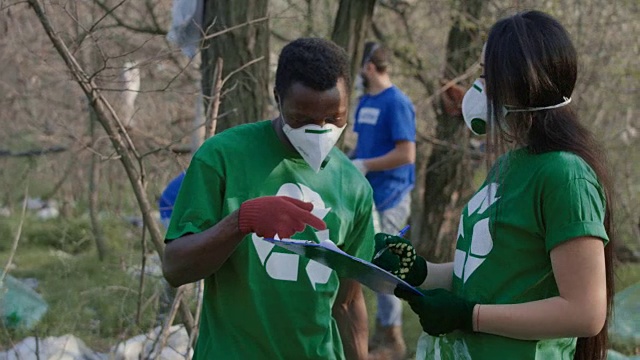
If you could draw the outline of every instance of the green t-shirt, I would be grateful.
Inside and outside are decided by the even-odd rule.
[[[550,298],[559,294],[553,274],[549,252],[556,246],[570,239],[582,236],[600,237],[605,243],[609,240],[604,227],[605,197],[594,172],[579,156],[565,152],[551,152],[535,155],[523,148],[502,157],[493,168],[479,191],[471,198],[461,215],[457,239],[452,288],[454,293],[466,299],[482,304],[515,304]],[[481,333],[456,332],[440,337],[433,337],[423,334],[419,342],[420,357],[428,359],[573,359],[576,338],[566,338],[536,341],[527,341]]]
[[[329,239],[350,254],[369,261],[373,254],[372,191],[366,180],[342,153],[334,147],[329,155],[329,160],[319,173],[315,173],[296,152],[287,148],[278,138],[269,120],[235,127],[208,139],[195,155],[188,169],[175,204],[166,241],[206,230],[237,209],[246,200],[262,196],[283,195],[314,203],[313,213],[327,222],[327,230],[317,231],[309,226],[293,238],[320,241]],[[205,279],[205,291],[199,336],[193,359],[344,359],[343,348],[335,321],[332,317],[332,306],[336,298],[340,280],[335,272],[327,267],[278,247],[252,234],[246,236],[229,258],[216,273]]]

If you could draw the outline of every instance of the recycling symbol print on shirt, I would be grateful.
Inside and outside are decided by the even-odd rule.
[[[252,236],[252,241],[260,260],[269,276],[275,280],[294,281],[298,281],[300,257],[298,254],[275,252],[272,251],[276,245],[265,241],[254,233]],[[286,196],[307,202],[311,202],[314,206],[312,214],[319,218],[323,219],[332,208],[325,208],[324,202],[318,193],[306,186],[301,184],[287,183],[281,186],[276,195],[279,196]],[[306,266],[305,271],[312,286],[315,290],[317,284],[326,284],[328,281],[333,270],[328,267],[310,259]],[[315,232],[318,241],[329,240],[330,238],[329,229]]]
[[[468,279],[480,266],[486,259],[493,248],[493,240],[491,236],[489,225],[489,214],[488,209],[500,199],[496,196],[498,185],[497,183],[490,183],[475,194],[469,202],[467,206],[467,214],[466,218],[473,216],[486,216],[476,222],[473,227],[471,234],[464,232],[464,223],[465,215],[461,214],[457,238],[459,242],[467,236],[471,236],[470,240],[470,244],[466,252],[460,249],[456,249],[454,261],[454,275],[459,278],[465,283]]]

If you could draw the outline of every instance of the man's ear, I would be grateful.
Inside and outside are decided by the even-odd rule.
[[[274,101],[275,100],[277,104],[281,104],[280,102],[281,100],[278,95],[275,88],[273,90]]]
[[[370,61],[365,64],[365,71],[369,74],[375,74],[379,73],[377,68],[375,64],[371,61]]]

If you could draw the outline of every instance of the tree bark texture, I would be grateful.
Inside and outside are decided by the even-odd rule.
[[[215,68],[218,56],[224,60],[223,79],[232,73],[222,90],[217,125],[218,132],[240,124],[258,121],[264,119],[270,94],[268,87],[269,75],[269,26],[267,21],[260,21],[233,30],[204,41],[201,57],[202,88],[204,96],[205,113],[210,118],[212,104],[211,100],[214,96]],[[245,0],[223,1],[205,0],[203,28],[210,34],[263,17],[267,16],[268,0]],[[232,72],[260,56],[265,58],[237,72]]]
[[[375,0],[340,0],[339,8],[335,20],[331,39],[346,50],[350,58],[351,64],[351,78],[352,84],[359,71],[368,29],[370,28],[373,12],[376,2]]]
[[[419,225],[421,236],[417,246],[420,253],[433,261],[451,261],[455,249],[457,229],[461,205],[468,199],[472,190],[472,172],[470,166],[468,147],[469,132],[466,128],[461,115],[448,115],[441,100],[434,103],[437,116],[436,138],[447,143],[462,145],[458,147],[434,147],[427,163],[423,202],[425,207],[422,220]],[[443,79],[452,79],[462,73],[478,59],[482,45],[482,41],[475,25],[467,19],[478,19],[484,3],[480,0],[456,0],[456,17],[449,33],[446,54],[446,63]]]

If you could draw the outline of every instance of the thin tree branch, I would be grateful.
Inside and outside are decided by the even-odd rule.
[[[247,21],[247,22],[237,25],[229,27],[219,31],[212,34],[207,35],[202,38],[203,42],[205,40],[211,39],[237,29],[260,22],[265,21],[269,19],[268,15],[267,17],[264,17]]]
[[[254,59],[246,63],[230,72],[222,81],[222,86],[234,75],[255,63],[256,63],[264,59],[264,55]]]
[[[214,84],[213,91],[213,98],[210,102],[205,116],[205,124],[204,141],[210,137],[215,133],[221,98],[221,91],[224,82],[222,78],[223,64],[223,58],[219,57],[218,56],[213,74],[213,80]]]
[[[145,229],[144,218],[141,220],[143,221],[141,241],[141,253],[142,257],[141,262],[140,278],[139,285],[137,305],[136,323],[140,328],[142,317],[142,307],[143,301],[142,301],[144,290],[145,283],[146,257],[147,248],[146,245],[146,233]]]
[[[3,271],[0,275],[0,284],[2,284],[10,269],[16,252],[21,235],[25,217],[27,201],[28,197],[28,182],[25,187],[25,191],[22,209],[20,220],[18,227],[7,262],[4,267]]]
[[[170,311],[166,321],[163,325],[161,331],[156,338],[156,342],[154,344],[152,348],[153,359],[157,359],[161,353],[161,349],[165,347],[168,338],[169,332],[179,308],[179,305],[182,301],[187,285],[181,285],[178,289],[175,297]]]
[[[185,354],[185,358],[190,354],[190,350],[193,346],[196,339],[198,335],[199,329],[199,324],[202,307],[204,294],[204,280],[199,280],[197,283],[197,298],[195,319],[196,323],[195,324],[195,328],[189,336],[189,340]]]
[[[140,33],[144,33],[154,35],[166,35],[167,31],[159,27],[143,26],[137,26],[129,24],[119,16],[115,15],[113,11],[116,8],[109,8],[105,2],[98,0],[94,0],[95,4],[108,13],[108,14],[119,26],[132,31]],[[116,6],[116,7],[120,7],[121,3]],[[31,2],[31,0],[28,1]]]

